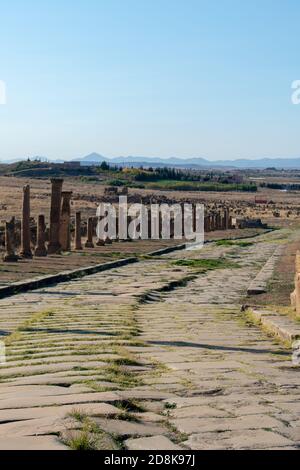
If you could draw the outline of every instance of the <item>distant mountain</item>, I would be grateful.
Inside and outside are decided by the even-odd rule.
[[[77,158],[76,160],[79,161],[77,160],[84,162],[86,161],[91,162],[100,163],[104,161],[106,161],[110,160],[101,155],[97,153],[92,153],[86,156],[81,158]]]
[[[113,165],[138,167],[143,166],[161,167],[165,166],[178,168],[201,169],[264,169],[268,168],[285,169],[300,169],[300,158],[272,158],[250,159],[225,160],[211,161],[201,157],[186,158],[186,159],[175,157],[164,158],[154,157],[133,156],[109,158],[95,152],[83,157],[73,159],[73,161],[80,161],[82,166],[98,165],[105,161]],[[30,160],[39,159],[43,162],[64,163],[63,159],[51,159],[44,157],[30,157]],[[22,157],[13,159],[0,161],[0,163],[12,163],[26,159],[29,157]]]
[[[95,164],[99,164],[104,161],[114,164],[134,166],[167,166],[187,168],[200,168],[207,169],[211,168],[230,169],[264,169],[268,168],[285,169],[300,169],[300,158],[264,158],[255,160],[249,159],[227,160],[210,161],[204,158],[190,158],[184,159],[176,157],[164,158],[135,156],[108,158],[96,153],[93,153],[82,158],[76,159],[82,162],[83,165]]]

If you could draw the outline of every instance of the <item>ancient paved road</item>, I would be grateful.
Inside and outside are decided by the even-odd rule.
[[[142,261],[137,264],[0,301],[0,334],[6,338],[7,362],[0,369],[0,448],[64,449],[67,445],[72,448],[191,449],[298,448],[300,435],[299,368],[292,366],[289,351],[276,344],[257,328],[248,324],[240,308],[248,285],[279,244],[284,242],[285,234],[279,232],[258,237],[250,246],[218,246],[212,243],[202,249],[175,253],[159,259]],[[200,272],[199,259],[218,260],[218,268]]]

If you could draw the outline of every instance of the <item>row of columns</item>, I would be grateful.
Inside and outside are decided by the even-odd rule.
[[[230,216],[229,209],[225,207],[224,211],[220,210],[220,211],[209,214],[206,215],[204,221],[204,228],[205,232],[209,232],[217,230],[225,230],[232,229],[233,227],[232,221],[232,217]]]
[[[62,250],[67,251],[71,249],[70,219],[71,215],[71,206],[70,204],[72,193],[71,191],[62,191],[63,180],[55,178],[51,180],[51,199],[49,240],[48,247],[46,247],[46,227],[44,215],[39,215],[37,225],[37,241],[34,253],[35,256],[42,257],[52,254],[58,253]],[[10,222],[6,222],[5,231],[5,245],[6,249],[4,257],[4,261],[16,261],[20,258],[31,259],[33,255],[31,248],[30,209],[30,186],[26,185],[23,189],[22,216],[21,229],[21,247],[19,256],[15,252],[15,220],[13,217]],[[81,249],[81,218],[80,213],[76,213],[76,249]]]
[[[49,241],[46,248],[46,227],[44,215],[39,215],[37,225],[37,243],[33,254],[38,257],[43,257],[49,254],[57,254],[63,251],[71,251],[71,235],[70,231],[71,213],[71,203],[72,191],[63,191],[63,179],[53,178],[51,181],[51,199]],[[6,251],[4,257],[4,261],[16,261],[20,258],[31,259],[33,255],[31,248],[30,213],[30,186],[26,185],[23,189],[22,216],[21,231],[21,247],[19,256],[15,254],[14,240],[15,236],[15,220],[13,217],[10,222],[6,222],[5,233],[5,241]],[[232,228],[232,219],[229,213],[229,209],[225,208],[224,210],[206,214],[204,220],[204,228],[205,232],[217,230],[226,230]],[[75,250],[83,250],[81,236],[81,213],[76,211],[75,220]],[[85,243],[85,248],[93,248],[94,217],[89,217],[87,223],[87,239]],[[112,243],[107,239],[106,241],[97,239],[96,245],[101,246],[107,243]],[[151,220],[149,220],[150,234],[151,232]],[[194,219],[193,223],[194,227],[196,223]],[[159,227],[159,234],[161,231],[161,227]],[[193,219],[196,217],[194,212]]]

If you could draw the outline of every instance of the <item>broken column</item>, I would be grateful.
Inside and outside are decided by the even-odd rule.
[[[75,219],[75,250],[82,250],[81,235],[81,212],[76,212]]]
[[[88,219],[87,226],[87,240],[85,244],[85,247],[88,248],[94,248],[93,239],[93,217],[89,217]]]
[[[10,221],[5,223],[5,253],[3,258],[4,262],[17,262],[19,258],[16,254],[15,251],[15,218],[13,217]]]
[[[21,230],[21,247],[20,256],[23,258],[32,258],[31,245],[30,218],[30,187],[31,186],[27,185],[23,187],[22,215]]]
[[[61,195],[62,191],[63,179],[54,178],[50,180],[52,185],[51,198],[50,223],[50,232],[48,248],[48,253],[51,254],[59,253],[61,249],[60,240],[59,242],[60,234],[60,227],[61,205]]]
[[[107,241],[103,238],[99,237],[98,230],[97,231],[97,235],[96,246],[103,246],[105,245],[105,241]],[[104,218],[104,215],[100,215],[99,217],[98,215],[98,223],[99,225]]]
[[[47,251],[45,243],[45,236],[46,228],[45,219],[44,215],[40,215],[38,216],[37,237],[37,243],[34,254],[38,257],[43,257],[47,256]]]
[[[60,223],[60,243],[62,251],[71,251],[71,239],[70,228],[71,206],[71,201],[72,191],[64,191],[61,193],[62,199],[62,203]]]

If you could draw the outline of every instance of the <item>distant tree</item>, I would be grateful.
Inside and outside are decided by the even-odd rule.
[[[104,171],[108,171],[110,168],[109,164],[107,162],[103,161],[100,166],[100,169]]]

